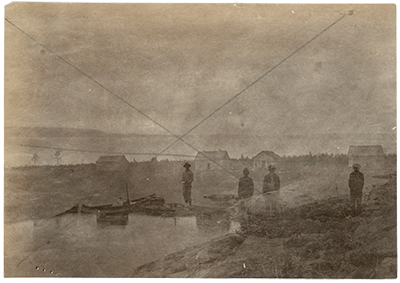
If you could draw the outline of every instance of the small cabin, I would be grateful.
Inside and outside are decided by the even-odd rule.
[[[366,146],[350,146],[348,153],[348,167],[352,167],[353,164],[357,163],[361,165],[361,171],[368,172],[366,171],[377,172],[381,172],[385,171],[385,155],[383,149],[381,145],[374,145]]]
[[[110,156],[101,156],[96,162],[96,170],[99,171],[125,171],[129,170],[129,163],[125,156],[123,155],[114,155]]]
[[[229,168],[230,164],[230,158],[227,151],[225,150],[219,150],[217,151],[202,151],[197,153],[195,160],[195,170],[198,172],[213,170],[217,169],[218,170],[222,170],[221,166],[224,168]],[[215,161],[216,163],[212,162]],[[218,163],[219,165],[215,164]]]
[[[252,158],[253,164],[253,168],[257,169],[261,168],[265,168],[269,165],[276,165],[277,161],[278,161],[282,158],[280,156],[271,151],[262,151]]]

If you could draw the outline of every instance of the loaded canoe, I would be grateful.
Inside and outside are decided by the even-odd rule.
[[[135,212],[145,212],[149,214],[161,214],[164,212],[175,211],[171,209],[164,206],[165,202],[164,198],[152,194],[148,196],[141,198],[129,201],[125,201],[122,206],[113,206],[113,204],[110,204],[98,206],[88,206],[83,204],[80,209],[78,204],[66,211],[61,214],[72,213],[107,214],[121,214]]]

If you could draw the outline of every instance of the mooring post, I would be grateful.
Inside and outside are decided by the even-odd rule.
[[[130,206],[130,200],[129,193],[128,182],[126,182],[126,186],[127,198],[128,203]]]
[[[78,203],[78,213],[80,214],[82,210],[82,204],[83,206],[81,199]]]

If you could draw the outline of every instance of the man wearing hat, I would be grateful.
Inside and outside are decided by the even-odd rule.
[[[361,214],[362,204],[362,191],[364,184],[364,175],[358,170],[362,167],[360,165],[356,163],[357,164],[353,164],[353,171],[350,175],[348,184],[350,189],[350,196],[352,211],[354,216]]]
[[[193,172],[189,169],[191,165],[190,164],[186,162],[183,166],[186,170],[183,173],[181,182],[183,185],[183,196],[186,204],[192,205],[191,192],[192,185],[190,184],[192,183],[194,179],[193,176]]]
[[[263,183],[263,194],[268,193],[266,192],[276,191],[280,189],[280,180],[278,175],[274,173],[276,169],[277,168],[273,165],[270,165],[269,164],[268,169],[270,173],[265,176]]]
[[[270,173],[266,175],[263,181],[263,188],[262,193],[269,196],[265,198],[266,204],[266,208],[268,212],[268,209],[270,214],[274,210],[276,210],[276,203],[278,202],[280,185],[280,181],[279,177],[275,172],[276,168],[274,165],[270,165],[269,164],[268,169]]]
[[[243,174],[244,176],[239,179],[238,194],[239,199],[249,198],[249,197],[253,196],[254,192],[254,186],[253,179],[249,177],[250,172],[249,172],[248,168],[244,168],[243,170]]]
[[[243,174],[244,176],[239,179],[238,192],[238,199],[240,200],[239,205],[239,209],[240,213],[244,216],[246,216],[246,213],[249,213],[249,198],[253,196],[254,192],[254,184],[253,180],[249,175],[250,173],[247,167],[243,169]]]

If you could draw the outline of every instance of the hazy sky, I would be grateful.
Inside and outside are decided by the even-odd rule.
[[[395,5],[226,5],[91,4],[12,3],[6,7],[6,19],[52,51],[50,52],[6,21],[5,24],[5,126],[38,126],[88,128],[121,133],[168,133],[59,58],[59,56],[129,103],[173,132],[183,134],[227,101],[341,17],[346,16],[198,127],[193,133],[260,134],[389,133],[396,124],[396,78]]]

